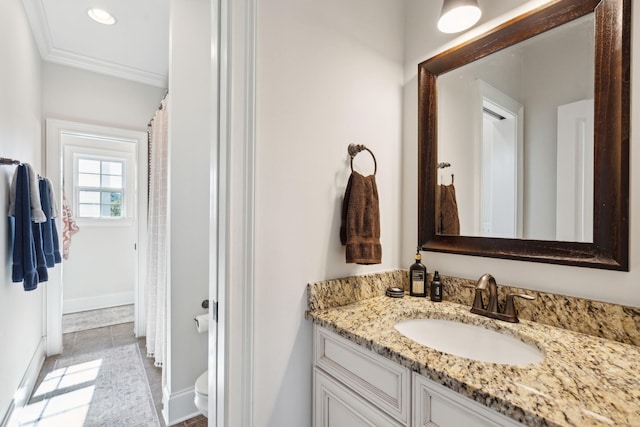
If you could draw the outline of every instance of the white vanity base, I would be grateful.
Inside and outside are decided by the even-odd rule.
[[[389,426],[442,427],[476,426],[485,427],[523,427],[521,424],[430,380],[395,363],[323,328],[314,324],[313,427]]]

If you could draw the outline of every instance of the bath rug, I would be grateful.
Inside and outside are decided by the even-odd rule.
[[[56,360],[53,371],[47,375],[35,393],[21,418],[21,426],[110,427],[160,427],[140,352],[137,344],[130,344],[95,352],[60,358]]]
[[[103,327],[118,324],[132,322],[134,321],[134,304],[126,305],[107,308],[67,314],[63,315],[62,325],[63,329],[63,333],[68,333]]]

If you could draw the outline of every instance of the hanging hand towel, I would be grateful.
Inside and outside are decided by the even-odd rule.
[[[40,179],[39,182],[40,197],[43,210],[46,216],[46,221],[40,224],[42,239],[42,246],[47,267],[51,268],[55,266],[56,258],[54,254],[55,248],[54,249],[53,226],[52,211],[49,196],[49,187],[48,182],[44,179]]]
[[[69,254],[69,250],[71,242],[71,236],[79,231],[79,228],[73,216],[71,208],[63,192],[62,215],[62,219],[63,227],[62,231],[63,243],[63,257],[65,260],[68,259]]]
[[[45,255],[44,244],[43,232],[42,225],[45,223],[32,223],[32,227],[33,243],[35,248],[36,262],[39,282],[48,282],[48,276],[47,263]]]
[[[59,210],[57,200],[52,182],[49,178],[43,178],[46,180],[48,188],[48,193],[51,210],[51,217],[56,219],[59,215]]]
[[[32,231],[32,226],[30,192],[29,171],[25,165],[19,165],[14,176],[12,183],[12,187],[16,191],[11,192],[10,203],[15,207],[10,216],[14,216],[14,232],[12,274],[12,282],[23,282],[24,291],[36,290],[39,279],[36,269],[36,258],[34,241]]]
[[[32,222],[39,223],[46,221],[46,217],[41,205],[39,188],[37,175],[32,167],[27,163],[23,163],[29,178],[29,185],[28,192],[30,199],[30,208],[31,210],[30,215]],[[10,188],[9,216],[14,216],[16,207],[14,201],[15,201],[18,169],[17,167]]]
[[[56,219],[59,215],[59,210],[57,201],[51,180],[47,178],[45,178],[48,189],[48,196],[50,207],[51,214],[48,220],[51,224],[52,232],[53,243],[53,247],[54,263],[62,263],[62,258],[60,248],[58,232],[55,218]]]
[[[452,183],[451,185],[440,185],[439,211],[440,229],[440,233],[446,235],[460,235],[460,230],[459,217],[455,191],[455,187]]]
[[[380,222],[378,193],[374,174],[366,177],[353,171],[349,179],[342,205],[342,222],[340,234],[342,244],[346,246],[346,263],[377,264],[381,263],[382,251],[380,240]]]

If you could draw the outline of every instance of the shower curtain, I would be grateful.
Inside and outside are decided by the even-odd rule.
[[[146,300],[147,304],[146,338],[147,356],[155,358],[154,366],[161,367],[165,361],[167,337],[166,333],[167,313],[166,295],[167,291],[168,248],[167,244],[168,232],[167,210],[168,206],[168,187],[167,183],[168,169],[168,97],[165,96],[149,125],[149,198],[148,223],[147,290]]]

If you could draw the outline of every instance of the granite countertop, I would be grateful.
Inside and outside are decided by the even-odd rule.
[[[378,296],[339,307],[309,311],[306,316],[315,323],[488,407],[529,426],[640,426],[640,347],[635,346],[525,320],[515,324],[495,320],[469,313],[469,307],[450,302],[434,303],[427,299],[406,296],[400,299]],[[399,321],[412,318],[440,318],[478,325],[517,337],[521,340],[538,348],[546,355],[544,361],[524,366],[499,365],[475,361],[440,352],[420,344],[400,334],[393,326]]]

